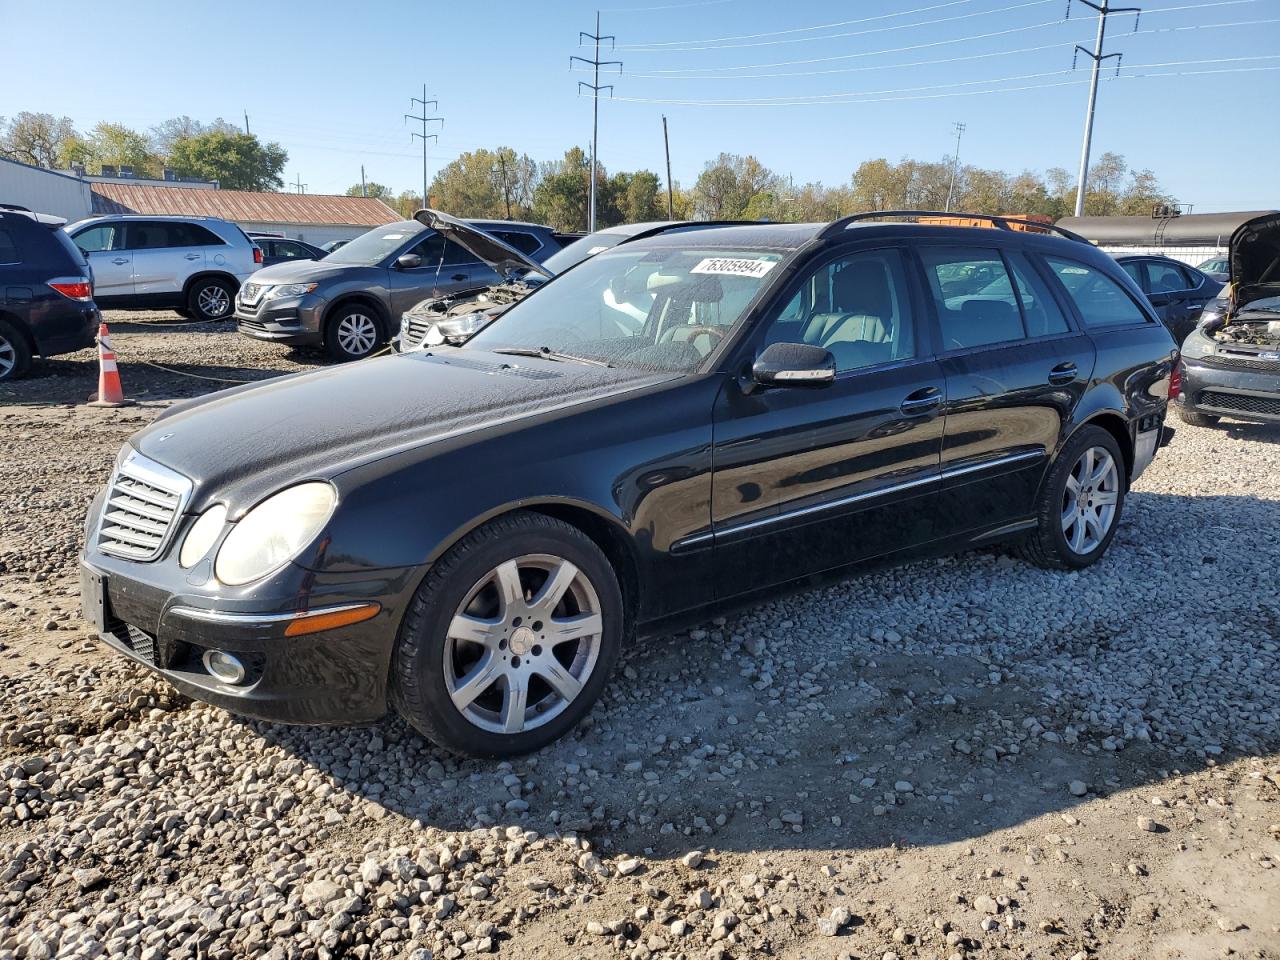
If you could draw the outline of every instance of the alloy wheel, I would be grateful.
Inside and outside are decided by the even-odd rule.
[[[4,336],[0,334],[0,379],[7,377],[12,373],[17,363],[17,352],[15,346]]]
[[[230,308],[230,297],[226,289],[216,284],[210,284],[200,290],[197,296],[197,303],[200,310],[204,315],[213,318],[218,318],[227,313]]]
[[[341,318],[337,331],[337,341],[345,352],[354,357],[362,356],[372,350],[377,341],[377,326],[370,317],[359,313],[353,313]]]
[[[1063,495],[1061,521],[1063,533],[1069,548],[1078,555],[1088,555],[1101,544],[1115,521],[1120,491],[1120,474],[1114,458],[1104,447],[1091,447],[1082,454],[1068,475]]]
[[[567,559],[547,554],[530,554],[503,562],[479,580],[459,604],[448,626],[444,650],[444,679],[454,707],[473,725],[490,732],[515,734],[539,727],[564,712],[579,696],[595,669],[600,656],[603,621],[599,596],[585,573]]]

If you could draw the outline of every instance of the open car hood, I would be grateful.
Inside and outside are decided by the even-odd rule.
[[[554,275],[546,269],[496,237],[464,221],[431,209],[423,209],[415,212],[414,219],[461,246],[493,268],[503,277],[516,270],[532,271],[550,279]]]
[[[1229,262],[1234,304],[1237,310],[1252,302],[1263,298],[1280,296],[1280,213],[1270,213],[1247,221],[1235,230],[1230,240]]]

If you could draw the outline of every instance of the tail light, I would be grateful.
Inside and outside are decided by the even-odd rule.
[[[260,247],[255,245],[253,248],[253,258],[255,264],[259,265],[263,263],[263,253]]]
[[[1175,400],[1180,396],[1182,388],[1182,365],[1180,360],[1175,362],[1171,370],[1169,382],[1168,395],[1168,400]]]
[[[48,286],[69,299],[79,301],[90,301],[93,295],[92,284],[88,277],[80,277],[60,277],[48,281]]]

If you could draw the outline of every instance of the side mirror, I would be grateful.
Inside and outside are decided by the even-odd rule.
[[[420,255],[412,253],[406,253],[397,258],[394,265],[399,269],[403,270],[408,269],[413,269],[421,266],[423,261]]]
[[[834,381],[836,372],[835,360],[831,353],[823,348],[803,343],[775,343],[766,348],[755,361],[752,368],[752,376],[756,383],[768,387],[783,387],[787,386],[814,387],[826,386]]]

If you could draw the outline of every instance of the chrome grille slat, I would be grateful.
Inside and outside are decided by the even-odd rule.
[[[111,481],[97,532],[98,548],[107,554],[139,562],[153,560],[161,555],[172,537],[192,489],[192,481],[134,451],[121,463]]]

